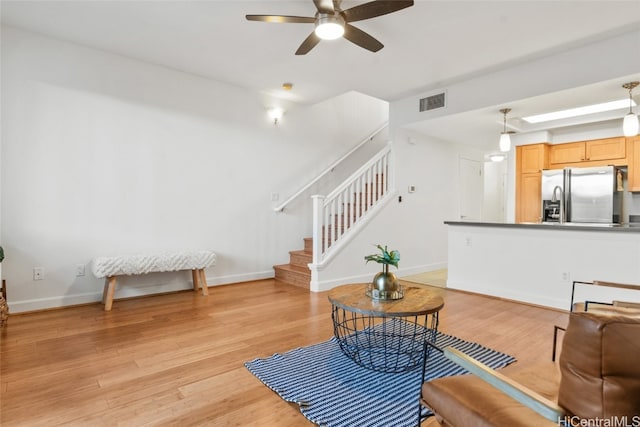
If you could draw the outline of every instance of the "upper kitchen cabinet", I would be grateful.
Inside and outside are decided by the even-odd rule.
[[[547,143],[534,144],[521,146],[516,146],[516,222],[539,222],[541,215],[541,171],[547,168],[548,164],[548,153],[549,147]]]
[[[623,159],[626,158],[626,140],[623,136],[616,138],[611,138],[588,141],[586,143],[586,160],[590,161]]]
[[[586,156],[586,146],[585,142],[577,142],[573,143],[569,143],[554,145],[551,146],[549,156],[549,163],[552,165],[563,164],[584,161]]]
[[[629,158],[628,177],[628,190],[634,192],[640,192],[640,135],[635,137],[627,138],[628,144],[629,153],[628,154]]]
[[[626,149],[625,137],[610,138],[553,145],[549,148],[549,163],[552,168],[560,168],[566,166],[577,166],[578,162],[584,164],[581,166],[590,166],[603,165],[607,163],[618,164],[625,164],[627,156]]]
[[[537,144],[525,145],[516,147],[516,161],[520,173],[538,173],[547,167],[547,162],[548,144],[544,143]]]

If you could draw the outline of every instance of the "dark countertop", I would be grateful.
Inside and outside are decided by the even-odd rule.
[[[487,222],[453,221],[444,221],[446,225],[456,225],[480,227],[513,228],[531,229],[560,230],[583,231],[629,232],[633,232],[640,233],[640,223],[616,224],[575,223],[556,224],[546,223],[509,223]]]

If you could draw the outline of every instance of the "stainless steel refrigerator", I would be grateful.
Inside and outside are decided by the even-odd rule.
[[[601,167],[569,168],[554,170],[543,170],[541,186],[542,190],[542,222],[598,223],[603,224],[613,224],[621,222],[621,204],[622,198],[617,189],[616,167],[612,166],[605,166]]]

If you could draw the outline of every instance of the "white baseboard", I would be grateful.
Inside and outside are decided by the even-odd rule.
[[[403,268],[398,270],[396,274],[400,279],[405,276],[409,276],[428,272],[437,270],[446,269],[448,264],[445,262],[435,263],[422,265],[408,268]]]
[[[207,277],[207,282],[209,286],[237,283],[256,280],[261,280],[265,279],[274,278],[275,273],[273,269],[265,271],[240,274],[229,275],[223,276],[218,276],[211,278]]]
[[[312,292],[321,292],[330,290],[338,286],[346,284],[357,283],[365,283],[371,281],[373,277],[370,273],[365,275],[361,275],[345,277],[342,278],[323,281],[319,281],[316,286],[312,286],[311,289]]]
[[[10,313],[17,313],[42,310],[47,309],[56,308],[74,305],[86,304],[101,301],[102,297],[102,292],[95,292],[89,293],[58,296],[20,301],[8,301]]]
[[[534,292],[525,292],[517,290],[507,290],[500,288],[496,288],[488,286],[475,286],[474,284],[448,281],[447,286],[448,289],[464,291],[508,300],[536,305],[551,308],[565,310],[567,309],[567,301],[562,299],[537,294]]]
[[[327,291],[344,284],[355,283],[365,283],[369,282],[373,279],[373,275],[370,273],[352,276],[351,276],[328,280],[318,282],[317,286],[312,286],[311,291],[316,292],[320,292]],[[393,271],[398,278],[402,279],[402,276],[406,276],[446,268],[448,263],[442,261],[441,263],[427,264],[419,266],[398,269],[397,271]]]
[[[94,292],[74,294],[18,301],[9,300],[10,313],[17,313],[33,311],[99,302],[102,300],[102,290]],[[160,293],[173,292],[184,290],[193,289],[193,282],[189,282],[160,284],[156,285],[150,284],[138,286],[117,286],[114,299],[138,297],[152,295]],[[207,277],[207,283],[210,287],[214,286],[248,281],[268,279],[274,277],[274,270],[232,275],[211,277]]]

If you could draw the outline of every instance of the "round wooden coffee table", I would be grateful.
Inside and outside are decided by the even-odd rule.
[[[435,342],[438,324],[438,314],[444,305],[443,299],[434,292],[424,288],[404,286],[404,298],[396,300],[376,300],[365,295],[368,284],[350,284],[337,287],[329,291],[328,298],[332,305],[332,318],[334,326],[334,333],[344,354],[360,365],[373,370],[387,372],[404,372],[414,369],[426,361],[426,341]]]

